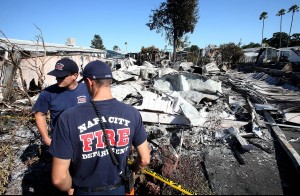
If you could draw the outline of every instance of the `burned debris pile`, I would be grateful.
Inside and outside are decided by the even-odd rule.
[[[112,87],[113,96],[119,100],[131,105],[140,111],[148,134],[149,147],[151,151],[151,163],[148,168],[165,179],[170,179],[178,185],[199,194],[282,194],[298,188],[292,184],[300,181],[290,182],[279,167],[284,161],[287,165],[291,159],[290,167],[299,172],[299,155],[297,151],[299,143],[300,134],[285,136],[280,128],[290,128],[299,131],[300,126],[299,114],[300,92],[299,88],[289,85],[276,86],[276,79],[264,73],[244,73],[236,70],[224,71],[225,67],[221,69],[213,63],[207,64],[202,70],[205,74],[199,74],[192,63],[175,63],[172,67],[167,64],[156,66],[146,61],[140,66],[136,65],[134,59],[128,58],[117,63],[113,67],[113,76],[115,80]],[[1,171],[6,164],[11,166],[6,170],[10,172],[9,178],[5,178],[7,183],[3,185],[6,189],[5,194],[29,194],[58,193],[50,189],[51,181],[43,182],[42,175],[50,177],[50,163],[42,152],[41,145],[37,129],[31,119],[17,127],[17,119],[8,117],[14,109],[19,111],[27,107],[25,102],[18,100],[14,105],[10,106],[1,101],[1,125],[0,138],[3,148],[8,145],[12,152],[11,157],[1,153]],[[146,195],[175,194],[183,194],[180,190],[174,188],[152,176],[142,173],[137,175],[136,184],[136,194]],[[15,131],[13,136],[8,136],[13,126]],[[285,157],[285,160],[279,160],[278,156]],[[39,168],[47,172],[43,174]],[[286,151],[288,156],[281,154]],[[37,97],[32,97],[33,102]]]

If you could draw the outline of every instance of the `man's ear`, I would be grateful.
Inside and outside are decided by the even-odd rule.
[[[89,78],[88,78],[84,81],[87,82],[88,85],[91,86],[93,85],[93,81]]]

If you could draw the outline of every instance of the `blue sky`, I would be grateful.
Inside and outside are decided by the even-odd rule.
[[[122,50],[126,51],[125,41],[128,43],[127,48],[127,52],[139,52],[142,46],[147,47],[154,45],[160,49],[164,49],[167,44],[164,35],[159,34],[154,30],[150,31],[145,24],[149,21],[149,17],[152,9],[158,8],[163,0],[0,0],[1,4],[0,21],[0,29],[9,38],[25,40],[35,40],[35,36],[39,34],[38,29],[34,26],[36,25],[42,30],[45,42],[52,43],[65,44],[67,38],[76,38],[76,46],[84,46],[89,47],[95,34],[100,35],[106,49],[112,49],[114,45],[119,46]],[[188,34],[191,45],[197,45],[201,48],[205,47],[209,44],[219,45],[231,42],[237,43],[241,41],[243,45],[251,42],[260,43],[261,41],[262,21],[258,18],[262,12],[268,12],[268,17],[265,21],[265,26],[264,37],[271,38],[273,33],[280,31],[280,17],[276,16],[280,9],[288,10],[291,6],[296,4],[300,7],[300,0],[199,0],[199,19],[193,34]],[[288,34],[292,15],[291,13],[283,14],[282,31]],[[300,33],[300,12],[295,12],[292,33]],[[173,48],[168,45],[167,49]]]

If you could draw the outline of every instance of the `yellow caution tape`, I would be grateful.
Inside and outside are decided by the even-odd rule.
[[[152,176],[161,181],[178,190],[187,195],[197,195],[196,192],[193,191],[189,189],[183,187],[177,183],[176,183],[173,181],[167,178],[162,176],[163,175],[158,174],[155,172],[149,169],[145,168],[142,171]]]
[[[155,172],[154,171],[147,168],[143,168],[142,171],[143,172],[150,175],[159,180],[178,190],[187,195],[197,195],[196,192],[193,191],[189,189],[185,188],[179,184],[159,174]],[[128,161],[129,164],[132,164],[132,161]]]
[[[161,181],[178,190],[187,195],[197,195],[196,192],[193,191],[184,187],[177,183],[157,173],[152,170],[145,168],[143,168],[142,171],[143,172],[152,176],[157,179]],[[26,117],[8,116],[0,116],[0,118],[20,118],[35,119],[31,117]],[[128,164],[132,164],[133,163],[132,161],[128,161]]]

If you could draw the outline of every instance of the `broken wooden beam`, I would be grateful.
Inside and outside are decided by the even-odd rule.
[[[283,148],[291,159],[291,160],[295,167],[298,173],[300,174],[300,157],[298,153],[297,152],[287,140],[286,137],[282,131],[278,126],[274,125],[276,123],[268,111],[263,111],[266,118],[270,125],[269,125],[275,134],[275,135],[279,141]]]
[[[249,144],[248,144],[247,140],[240,136],[238,129],[237,129],[233,127],[232,127],[228,129],[228,131],[231,135],[235,137],[240,144],[242,148],[246,151],[250,151],[253,147],[253,145]]]

